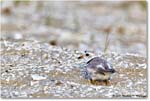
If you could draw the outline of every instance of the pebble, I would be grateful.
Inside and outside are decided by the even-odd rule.
[[[38,74],[31,74],[32,79],[35,80],[43,80],[47,78],[48,77],[41,76]]]

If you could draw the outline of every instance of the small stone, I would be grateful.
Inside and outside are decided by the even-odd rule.
[[[7,71],[6,69],[5,72],[9,73],[8,69]]]
[[[11,64],[8,66],[13,67],[13,65]]]
[[[69,86],[72,88],[75,86],[71,85]]]
[[[54,46],[57,45],[57,41],[55,40],[51,40],[49,43],[49,44]]]
[[[64,84],[60,81],[57,81],[55,85],[58,86],[62,84]]]
[[[6,7],[2,9],[2,13],[6,15],[10,15],[12,13],[11,8]]]

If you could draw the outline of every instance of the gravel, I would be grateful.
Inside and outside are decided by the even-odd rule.
[[[134,98],[140,98],[147,97],[147,75],[146,69],[147,67],[145,58],[139,55],[133,54],[118,54],[113,52],[111,53],[95,53],[89,52],[89,56],[83,55],[86,53],[85,52],[74,50],[70,50],[68,49],[50,45],[46,43],[41,43],[33,41],[28,41],[24,42],[20,41],[1,41],[1,45],[2,47],[0,51],[1,55],[1,60],[0,58],[1,66],[1,94],[2,98],[129,98],[127,97]],[[104,58],[113,64],[113,67],[118,71],[115,73],[110,81],[110,85],[107,86],[103,85],[93,85],[89,83],[87,79],[86,80],[82,74],[86,62],[95,56],[99,56]],[[81,58],[77,58],[81,55],[84,56]]]

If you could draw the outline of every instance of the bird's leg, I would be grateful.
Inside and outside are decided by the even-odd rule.
[[[87,80],[89,81],[89,83],[93,84],[94,82],[95,81],[91,79]]]
[[[94,80],[90,79],[88,80],[91,84],[96,85],[104,85],[109,86],[110,84],[109,80]]]
[[[100,85],[100,81],[96,80],[89,79],[89,82],[94,85]]]
[[[98,82],[95,80],[89,79],[89,82],[94,85],[98,85]]]
[[[110,83],[109,80],[104,80],[104,81],[107,86],[111,84]]]

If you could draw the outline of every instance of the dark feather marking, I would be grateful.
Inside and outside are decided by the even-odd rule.
[[[92,61],[93,61],[94,58],[90,60],[86,63],[88,64]]]
[[[105,73],[100,71],[97,71],[96,74],[100,74],[105,75]]]

